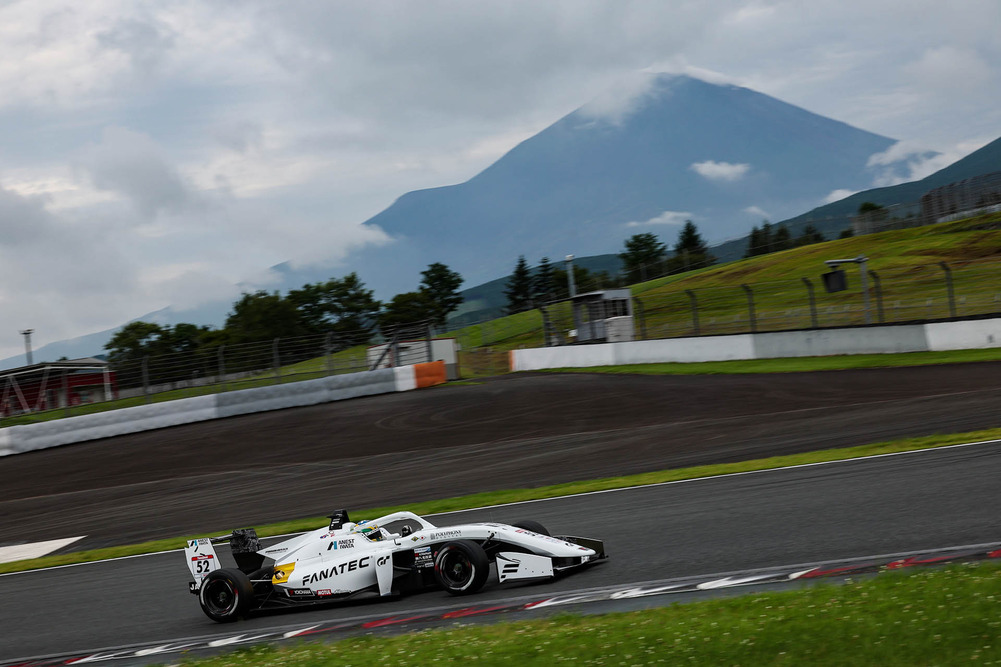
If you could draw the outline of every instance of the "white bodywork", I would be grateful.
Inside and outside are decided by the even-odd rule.
[[[566,540],[499,523],[473,523],[440,528],[411,512],[396,512],[371,521],[345,524],[337,529],[322,528],[262,549],[256,553],[275,561],[272,583],[276,590],[296,599],[318,599],[351,595],[367,588],[385,596],[391,593],[394,577],[394,553],[413,551],[415,568],[432,568],[436,546],[457,540],[472,540],[478,543],[512,545],[527,552],[502,547],[494,554],[499,581],[553,577],[559,570],[579,566],[600,556],[595,550]],[[189,541],[185,553],[190,572],[195,581],[193,590],[198,590],[205,575],[221,566],[209,539]],[[566,566],[554,566],[554,558],[565,559]]]

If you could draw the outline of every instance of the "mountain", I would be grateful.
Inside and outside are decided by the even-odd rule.
[[[630,235],[649,230],[672,240],[684,219],[691,218],[710,243],[741,235],[764,218],[781,219],[813,208],[836,189],[865,190],[879,176],[904,165],[869,166],[869,157],[887,150],[895,141],[812,113],[747,88],[714,84],[686,76],[658,76],[628,114],[610,120],[597,117],[580,108],[514,148],[466,183],[407,193],[364,224],[378,226],[398,240],[392,246],[364,253],[358,267],[381,267],[361,276],[368,284],[392,284],[394,275],[411,276],[432,261],[443,261],[474,284],[507,274],[519,254],[535,264],[542,256],[589,255],[619,251]]]
[[[629,235],[650,231],[672,244],[683,220],[690,217],[710,244],[744,235],[764,218],[777,221],[814,208],[836,190],[864,191],[879,176],[904,170],[904,163],[870,167],[869,158],[890,148],[895,141],[812,113],[743,87],[714,84],[686,76],[655,76],[647,92],[632,101],[630,109],[614,117],[595,116],[585,105],[517,146],[466,183],[403,194],[395,203],[363,224],[380,226],[396,240],[385,247],[361,250],[339,268],[297,270],[286,264],[273,267],[283,281],[271,288],[283,291],[355,271],[380,300],[417,288],[423,268],[438,261],[461,273],[474,301],[482,298],[485,309],[495,308],[484,295],[500,293],[520,254],[534,265],[545,255],[555,262],[571,252],[579,257],[609,254],[612,263]],[[232,302],[205,305],[196,311],[163,310],[139,318],[170,324],[185,322],[221,326]],[[38,348],[37,359],[86,356],[99,352],[114,330]],[[0,368],[21,365],[23,356],[0,361]],[[743,254],[746,240],[731,243],[735,258]],[[477,289],[493,280],[491,288]]]
[[[812,209],[805,213],[782,221],[795,237],[806,225],[813,225],[828,238],[836,238],[840,231],[852,227],[852,217],[857,214],[860,205],[864,202],[870,202],[885,206],[916,203],[930,190],[976,176],[1001,171],[1001,137],[952,164],[922,179],[897,185],[865,190],[829,204]],[[711,248],[712,252],[722,261],[732,261],[743,256],[747,248],[748,235]]]

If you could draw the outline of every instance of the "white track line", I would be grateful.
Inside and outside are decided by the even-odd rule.
[[[67,546],[87,536],[74,537],[38,542],[0,547],[0,563],[5,563],[36,558],[44,556],[52,552]]]
[[[1001,439],[979,441],[890,453],[779,467],[664,482],[630,486],[604,490],[578,493],[547,498],[512,502],[424,515],[429,517],[440,516],[519,505],[555,501],[578,497],[627,491],[647,488],[699,482],[780,471],[814,467],[883,458],[949,450],[968,447],[1001,443]],[[0,574],[0,577],[14,576],[73,567],[182,552],[183,548],[99,560]],[[261,538],[266,540],[295,536],[303,533],[297,533]]]

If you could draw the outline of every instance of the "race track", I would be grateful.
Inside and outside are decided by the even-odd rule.
[[[1001,541],[1001,496],[997,492],[1001,463],[1001,443],[718,478],[559,499],[515,506],[454,514],[436,519],[438,525],[474,520],[514,521],[535,518],[555,531],[604,538],[611,557],[607,562],[555,582],[510,588],[494,586],[473,597],[457,600],[437,591],[397,600],[259,617],[233,625],[218,625],[205,618],[186,588],[188,577],[180,552],[0,578],[0,611],[6,623],[0,644],[0,661],[21,657],[119,646],[136,642],[161,642],[208,635],[253,634],[296,623],[298,627],[377,613],[389,616],[441,605],[480,605],[524,595],[549,596],[556,592],[685,576]]]
[[[4,543],[89,535],[77,548],[243,526],[292,517],[322,515],[336,507],[368,507],[501,488],[518,487],[866,443],[903,437],[1001,426],[1001,364],[985,364],[781,375],[663,377],[543,374],[507,376],[482,382],[215,421],[0,459],[0,530]],[[970,447],[577,497],[448,517],[437,521],[539,519],[555,531],[603,537],[613,558],[608,563],[553,583],[525,588],[486,590],[476,602],[673,577],[1000,541],[998,478],[1001,468],[1001,445]],[[0,609],[6,625],[0,641],[0,660],[233,631],[207,621],[186,589],[187,574],[177,553],[0,578]],[[247,631],[285,624],[374,613],[373,605],[357,606],[254,619],[240,626]],[[444,594],[432,593],[377,605],[386,614],[452,602]]]

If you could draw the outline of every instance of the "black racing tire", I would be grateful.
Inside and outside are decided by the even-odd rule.
[[[199,593],[199,602],[204,613],[213,620],[221,623],[234,622],[244,615],[250,607],[254,598],[253,586],[248,576],[240,570],[224,568],[210,572],[203,581]]]
[[[535,521],[529,520],[525,520],[511,524],[515,527],[527,530],[546,536],[551,536],[550,532],[541,524]]]
[[[490,571],[489,560],[484,550],[478,543],[468,540],[457,540],[443,544],[436,553],[434,563],[434,573],[437,583],[451,595],[467,595],[477,592],[484,586]]]

